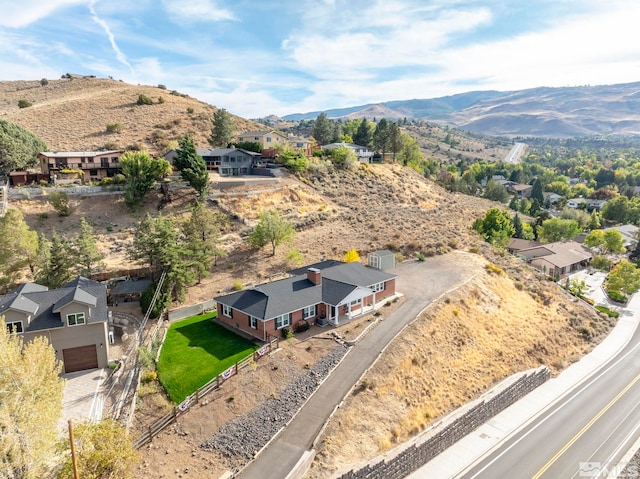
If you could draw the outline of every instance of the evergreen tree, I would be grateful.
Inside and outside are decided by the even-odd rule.
[[[372,147],[373,139],[373,129],[371,123],[365,118],[363,118],[360,123],[355,134],[353,136],[353,142],[358,145],[370,148]]]
[[[373,143],[376,150],[382,154],[383,161],[384,161],[386,153],[390,146],[390,141],[391,129],[389,123],[384,117],[378,123],[374,132],[373,137]]]
[[[57,289],[73,279],[75,275],[75,264],[73,246],[66,238],[59,235],[54,231],[51,239],[48,263],[43,270],[42,275],[38,282],[52,289]]]
[[[509,194],[504,186],[503,186],[492,179],[488,181],[483,194],[484,198],[499,202],[504,203],[509,199]]]
[[[75,251],[77,259],[77,263],[80,268],[80,274],[86,277],[90,277],[94,268],[105,256],[99,252],[93,233],[93,227],[83,218],[80,219],[80,233],[75,242]]]
[[[538,201],[538,205],[543,205],[544,203],[543,186],[541,180],[538,178],[536,178],[533,184],[531,195],[531,200],[535,200],[534,199]]]
[[[199,201],[205,201],[206,195],[209,185],[209,176],[205,161],[197,152],[193,139],[189,135],[184,135],[180,142],[179,147],[176,151],[177,155],[174,161],[174,165],[180,172],[182,178],[197,192]]]
[[[400,150],[402,145],[401,138],[401,132],[399,126],[395,123],[390,123],[389,134],[389,148],[393,156],[393,160],[395,164],[397,154]]]
[[[517,212],[513,220],[514,232],[514,233],[513,237],[522,239],[524,236],[523,224]]]
[[[125,203],[129,206],[134,208],[140,206],[146,194],[150,192],[154,187],[159,178],[171,171],[171,165],[164,159],[157,160],[152,158],[146,151],[129,151],[120,156],[120,162],[123,173],[126,179],[125,194]]]
[[[313,138],[317,141],[317,143],[321,146],[329,144],[333,141],[336,132],[333,123],[327,116],[325,113],[321,113],[315,120],[313,125],[312,134]]]
[[[33,275],[36,265],[36,258],[38,246],[38,236],[36,232],[31,230],[25,222],[23,214],[17,209],[9,208],[4,217],[0,217],[0,258],[0,293],[12,288],[18,280],[23,269],[28,266]]]
[[[196,203],[192,209],[190,218],[184,227],[184,231],[186,238],[186,247],[188,255],[192,262],[194,271],[199,282],[208,274],[212,259],[216,263],[218,257],[223,257],[227,255],[219,246],[220,235],[219,218],[215,213],[205,207],[200,203]]]
[[[588,229],[593,230],[591,231],[598,229],[602,227],[602,222],[600,216],[600,214],[594,209],[591,214],[590,217],[588,225]]]
[[[235,135],[235,123],[231,115],[224,109],[219,109],[214,113],[212,121],[213,125],[209,142],[212,147],[217,147],[226,148],[232,141]]]
[[[513,195],[509,204],[509,208],[515,211],[519,211],[519,202],[518,197],[517,195]]]
[[[0,173],[4,173],[29,167],[37,166],[38,163],[37,156],[39,152],[46,151],[46,144],[39,138],[31,132],[15,124],[5,120],[0,119]]]

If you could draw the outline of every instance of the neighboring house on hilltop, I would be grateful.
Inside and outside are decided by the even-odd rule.
[[[519,199],[523,199],[530,198],[533,189],[533,185],[521,184],[517,184],[507,187],[507,191],[509,191],[509,193],[517,195]]]
[[[249,174],[251,168],[263,166],[262,154],[238,148],[220,148],[216,149],[204,148],[196,150],[197,154],[201,156],[205,162],[208,170],[218,170],[222,176],[236,176],[244,174]],[[166,160],[173,164],[177,155],[176,150],[171,150],[163,156]]]
[[[348,263],[332,260],[328,260],[292,271],[289,278],[258,285],[253,288],[216,297],[218,320],[231,327],[264,341],[271,335],[276,335],[284,327],[295,327],[299,322],[307,321],[311,324],[328,322],[333,325],[338,325],[342,319],[349,319],[372,311],[376,303],[395,294],[395,275],[356,262]]]
[[[249,131],[238,135],[238,142],[250,142],[261,143],[263,150],[271,150],[280,144],[289,144],[288,137],[274,130],[262,130],[260,131]]]
[[[86,181],[92,181],[99,180],[105,177],[111,177],[121,172],[119,160],[120,156],[124,153],[124,150],[107,150],[103,151],[69,152],[42,152],[38,154],[42,174],[49,176],[52,179],[54,174],[58,180],[63,179],[62,170],[76,169],[83,171],[83,179]]]
[[[374,155],[374,152],[369,151],[367,147],[356,145],[355,144],[340,142],[342,143],[333,143],[321,146],[322,150],[332,150],[341,147],[345,147],[352,150],[355,154],[359,162],[364,163],[371,163]]]
[[[26,342],[40,336],[46,337],[55,350],[56,358],[62,361],[65,373],[88,369],[106,367],[108,363],[109,344],[107,331],[108,323],[107,297],[106,286],[82,276],[58,289],[50,290],[44,286],[33,283],[25,283],[7,294],[0,296],[0,316],[4,316],[9,332],[22,335]]]
[[[589,199],[580,197],[578,198],[572,198],[567,200],[567,206],[571,208],[585,208],[589,211],[597,210],[601,210],[606,202],[606,200]]]
[[[310,139],[300,137],[292,136],[287,137],[288,142],[294,149],[302,151],[308,157],[312,156],[312,143]]]
[[[543,243],[513,238],[507,246],[507,250],[524,259],[545,274],[555,278],[561,278],[572,272],[582,269],[588,265],[593,256],[592,252],[585,246],[575,241],[564,241],[552,243]]]

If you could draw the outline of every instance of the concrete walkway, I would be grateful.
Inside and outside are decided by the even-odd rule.
[[[303,456],[307,455],[315,440],[334,411],[367,370],[375,363],[381,353],[397,334],[409,324],[433,301],[473,277],[473,270],[465,267],[464,263],[468,256],[463,253],[457,252],[446,255],[430,258],[424,262],[402,263],[392,272],[399,275],[396,281],[396,290],[405,294],[405,302],[393,313],[378,325],[356,345],[352,348],[342,361],[299,411],[289,424],[238,476],[244,479],[285,479]]]
[[[592,376],[606,363],[627,345],[640,322],[640,294],[635,294],[625,310],[623,310],[617,324],[610,334],[589,354],[563,371],[560,375],[544,384],[505,410],[439,455],[420,469],[408,477],[412,479],[439,479],[459,477],[473,464],[487,454],[504,440],[535,419],[547,409],[566,395],[578,385]],[[599,303],[595,296],[587,294]]]

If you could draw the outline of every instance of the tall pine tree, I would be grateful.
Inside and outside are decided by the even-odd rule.
[[[182,178],[197,192],[199,201],[204,201],[209,185],[209,176],[205,162],[202,157],[198,154],[193,139],[188,135],[184,135],[180,142],[179,147],[176,151],[177,155],[174,161],[174,165],[180,172]]]

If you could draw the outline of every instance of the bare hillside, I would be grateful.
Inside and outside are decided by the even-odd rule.
[[[187,132],[194,137],[198,146],[208,147],[207,139],[211,130],[211,118],[217,108],[175,91],[152,86],[134,85],[110,79],[88,78],[69,79],[51,80],[44,86],[38,81],[12,81],[0,82],[0,117],[30,130],[43,139],[51,151],[86,151],[104,148],[124,148],[131,146],[143,147],[154,154],[161,154],[171,140],[178,139]],[[238,132],[258,128],[259,124],[234,116]],[[106,133],[107,124],[120,123],[123,128],[121,133]],[[140,93],[154,100],[152,105],[136,105]],[[18,108],[19,100],[28,100],[33,105],[26,108]]]

